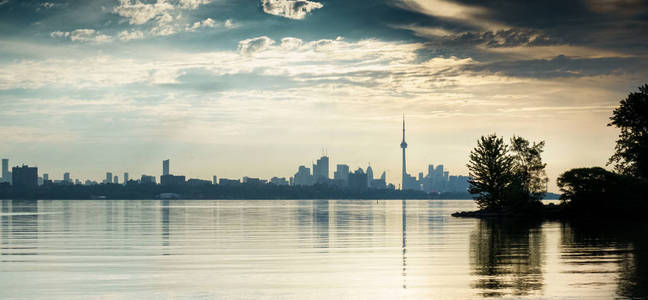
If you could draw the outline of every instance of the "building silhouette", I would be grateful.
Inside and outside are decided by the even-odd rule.
[[[70,174],[69,172],[65,172],[63,175],[63,179],[64,183],[72,183],[72,178],[71,180]]]
[[[334,182],[339,186],[348,186],[349,166],[345,164],[338,164],[334,173]]]
[[[219,181],[219,185],[227,186],[230,185],[237,185],[241,183],[239,179],[234,179],[220,178]]]
[[[367,181],[367,174],[361,169],[363,168],[359,168],[354,172],[348,175],[349,184],[349,188],[352,190],[359,191],[365,190],[368,188]]]
[[[186,179],[185,176],[181,175],[172,175],[168,174],[170,175],[162,175],[160,178],[160,184],[163,185],[177,185],[184,184]]]
[[[37,167],[30,167],[26,165],[23,165],[20,167],[17,166],[12,168],[12,183],[15,190],[20,192],[33,190],[38,187],[38,172]]]
[[[123,177],[123,183],[126,184],[128,183],[129,179],[129,174],[128,172],[124,172]]]
[[[372,181],[374,180],[374,176],[372,167],[369,165],[368,165],[366,173],[367,177],[367,185],[370,189],[372,186]]]
[[[370,188],[375,189],[385,189],[387,188],[386,177],[386,173],[384,170],[382,174],[379,179],[372,179],[369,185]]]
[[[107,172],[106,174],[105,183],[107,184],[111,184],[113,179],[112,173],[111,172]]]
[[[317,163],[313,165],[313,177],[314,183],[324,183],[328,182],[329,178],[329,160],[328,156],[323,156],[315,162]]]
[[[207,180],[205,180],[192,178],[188,180],[187,181],[187,185],[192,186],[207,186],[212,184],[211,181]]]
[[[163,160],[163,166],[162,175],[170,175],[170,161],[168,158],[167,160]]]
[[[299,166],[298,171],[294,176],[293,179],[293,185],[297,186],[302,185],[306,186],[313,185],[314,182],[313,177],[310,173],[310,169],[304,166]]]
[[[2,159],[2,177],[0,178],[0,182],[6,182],[11,184],[12,182],[12,172],[9,171],[9,160],[7,159]]]
[[[156,184],[156,178],[155,176],[143,175],[142,174],[140,181],[141,184]]]
[[[272,184],[277,185],[286,186],[284,185],[289,185],[289,181],[284,177],[278,178],[280,177],[272,177],[269,182]]]

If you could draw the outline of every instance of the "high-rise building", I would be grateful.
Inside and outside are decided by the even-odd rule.
[[[2,159],[2,177],[0,181],[1,182],[9,182],[9,168],[8,170],[9,160],[7,159]]]
[[[405,191],[408,187],[408,183],[410,182],[409,177],[406,170],[406,152],[407,144],[405,140],[405,124],[404,117],[403,115],[402,134],[402,141],[400,145],[402,149],[402,184],[401,189]]]
[[[126,184],[128,183],[129,179],[129,174],[128,172],[124,172],[123,177],[123,183]]]
[[[163,160],[163,175],[170,175],[170,162],[168,158],[167,160]]]
[[[163,185],[180,185],[185,183],[186,182],[186,178],[185,176],[175,175],[162,175],[160,178],[160,184]]]
[[[372,187],[371,185],[374,178],[373,170],[370,165],[367,168],[366,174],[367,178],[368,187]]]
[[[348,178],[349,182],[349,188],[353,190],[365,190],[368,188],[367,181],[367,176],[365,172],[360,168],[354,172],[349,174]]]
[[[217,180],[217,176],[213,176],[212,184],[216,185],[217,184],[218,184]]]
[[[337,184],[343,186],[348,186],[349,167],[348,165],[342,164],[338,164],[334,173],[334,179],[336,183]]]
[[[313,173],[314,181],[317,183],[324,183],[328,181],[329,179],[329,159],[327,156],[323,156],[315,162],[317,163],[313,165]]]
[[[306,166],[299,166],[298,171],[294,176],[293,183],[295,186],[304,185],[313,185],[313,177],[310,173],[310,169],[305,167]]]
[[[26,165],[22,165],[21,167],[12,167],[12,180],[13,186],[16,191],[28,191],[37,188],[38,184],[38,171],[36,167],[30,167]]]
[[[72,183],[71,176],[70,178],[70,174],[69,172],[65,172],[63,176],[63,181],[66,183]]]
[[[113,178],[113,179],[112,183],[117,184],[119,183],[118,177],[116,174]]]
[[[156,177],[154,176],[142,175],[140,181],[141,184],[156,184]]]
[[[113,179],[112,173],[111,172],[107,172],[106,175],[105,183],[107,184],[111,184]]]
[[[48,173],[44,173],[43,176],[43,181],[48,181],[49,179],[49,177]]]

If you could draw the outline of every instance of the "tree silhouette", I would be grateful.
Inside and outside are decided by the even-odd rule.
[[[511,140],[511,146],[510,148],[513,159],[514,174],[511,189],[513,200],[524,203],[529,203],[541,200],[544,196],[546,192],[546,187],[548,180],[545,171],[546,164],[542,160],[541,156],[545,143],[544,141],[532,144],[527,140],[521,137],[515,136]]]
[[[509,154],[508,146],[504,142],[503,138],[499,138],[494,134],[481,137],[476,148],[470,152],[470,160],[467,166],[471,177],[470,184],[470,193],[476,195],[474,198],[481,209],[497,210],[503,207],[506,191],[511,182],[513,165],[513,159]]]
[[[531,143],[522,137],[514,136],[511,140],[511,147],[505,144],[503,138],[498,137],[494,134],[481,137],[476,148],[471,152],[468,166],[471,178],[470,182],[470,193],[477,195],[473,198],[482,209],[497,211],[501,210],[518,211],[533,208],[532,204],[537,204],[546,192],[546,185],[548,181],[545,172],[545,165],[541,157],[545,142]]]
[[[622,130],[616,143],[615,153],[610,159],[608,164],[614,164],[617,171],[623,174],[644,178],[648,178],[648,84],[639,87],[639,92],[630,93],[627,98],[621,101],[619,106],[613,111],[613,115],[608,126],[616,126]]]

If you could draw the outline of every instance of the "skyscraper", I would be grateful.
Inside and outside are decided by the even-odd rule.
[[[119,183],[118,177],[116,174],[113,178],[113,179],[112,183],[117,184]]]
[[[169,165],[170,163],[168,158],[167,160],[163,160],[163,175],[170,175],[170,169]]]
[[[348,185],[349,167],[348,165],[342,164],[338,164],[337,167],[336,171],[334,173],[334,178],[335,182],[339,185],[344,186]]]
[[[35,167],[31,167],[24,165],[21,167],[12,167],[12,174],[13,178],[12,180],[15,191],[28,191],[37,188],[38,184],[38,169]]]
[[[405,190],[406,188],[406,179],[408,175],[406,171],[406,152],[407,144],[405,140],[405,127],[404,114],[403,117],[403,126],[402,131],[403,129],[402,141],[400,145],[402,149],[402,182],[401,189]]]
[[[72,181],[70,177],[70,173],[69,172],[65,172],[63,178],[64,176],[63,181],[66,183],[72,183]]]
[[[313,165],[313,176],[316,183],[323,183],[328,181],[329,179],[329,158],[326,156],[322,156],[321,158],[317,160],[316,164]]]
[[[2,182],[9,182],[9,171],[8,167],[9,161],[8,159],[2,159]]]
[[[108,184],[112,183],[113,177],[112,178],[112,174],[111,172],[107,172],[106,175],[105,183]]]
[[[129,174],[128,172],[124,172],[123,177],[123,183],[126,184],[128,183],[129,178]]]

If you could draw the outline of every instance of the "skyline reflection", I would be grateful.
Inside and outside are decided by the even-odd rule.
[[[2,298],[77,298],[107,296],[145,298],[153,292],[163,298],[183,295],[188,297],[301,298],[308,293],[313,298],[347,297],[362,294],[370,298],[412,297],[419,298],[543,297],[585,295],[589,298],[644,297],[648,295],[646,288],[646,243],[641,233],[645,228],[606,230],[559,223],[521,224],[447,217],[452,211],[472,208],[472,201],[279,200],[203,201],[169,200],[113,201],[107,200],[67,201],[41,200],[32,202],[3,200],[0,209],[0,285]]]

